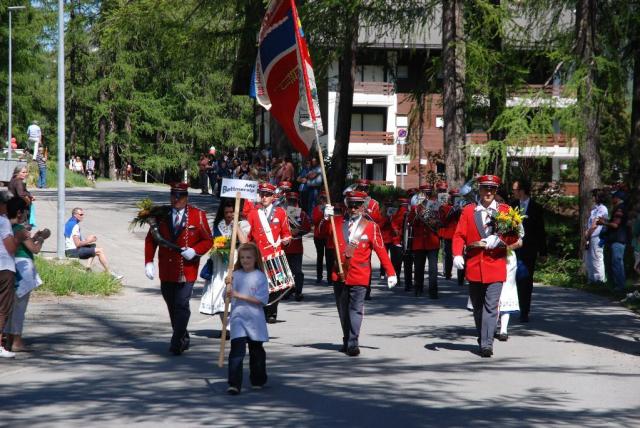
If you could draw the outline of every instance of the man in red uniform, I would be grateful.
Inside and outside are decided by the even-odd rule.
[[[288,263],[294,277],[295,285],[295,300],[300,302],[303,298],[302,292],[304,283],[304,274],[302,270],[303,246],[302,237],[311,231],[311,223],[306,213],[299,206],[299,196],[297,192],[288,192],[286,195],[287,211],[292,238],[289,244],[284,249]]]
[[[439,231],[440,236],[444,253],[444,275],[447,280],[451,279],[452,275],[453,257],[451,247],[453,235],[454,234],[459,216],[459,212],[455,211],[452,203],[451,196],[447,194],[447,186],[446,182],[439,182],[437,188],[439,199],[443,195],[447,195],[443,203],[440,208],[442,221],[442,226]]]
[[[405,220],[405,216],[407,212],[408,204],[408,198],[398,198],[398,202],[399,206],[397,211],[392,215],[390,220],[391,232],[391,260],[396,272],[396,276],[399,276],[401,271],[404,251],[402,245],[403,224]]]
[[[381,212],[381,216],[383,220],[380,226],[383,242],[388,254],[390,254],[393,238],[393,231],[391,223],[391,214],[388,213],[393,207],[393,201],[389,199],[385,199],[383,203],[383,208]],[[385,271],[383,266],[381,264],[380,269],[380,278],[381,280],[385,278]]]
[[[323,274],[323,261],[326,253],[327,279],[328,283],[331,284],[330,269],[329,270],[328,252],[326,246],[327,242],[326,237],[321,231],[320,224],[324,217],[324,208],[327,202],[326,192],[322,191],[319,195],[318,200],[318,204],[313,207],[312,212],[312,221],[314,228],[314,243],[316,250],[316,284],[320,284],[322,282]]]
[[[492,175],[485,175],[478,178],[479,190],[479,204],[471,203],[463,208],[452,242],[454,259],[453,264],[456,269],[466,269],[466,278],[469,282],[469,292],[473,307],[474,317],[481,357],[491,357],[493,353],[493,340],[497,322],[498,310],[498,305],[503,283],[506,279],[506,245],[512,244],[511,239],[505,242],[495,232],[492,218],[499,212],[508,212],[509,206],[505,204],[498,204],[495,200],[495,194],[501,182],[499,177]],[[466,246],[466,261],[463,254]]]
[[[350,356],[356,356],[360,354],[359,343],[359,337],[364,311],[364,300],[366,291],[369,287],[371,272],[371,254],[374,250],[388,274],[387,283],[389,288],[393,288],[397,283],[397,277],[384,247],[380,230],[376,223],[367,219],[363,214],[364,209],[363,205],[367,196],[366,192],[353,191],[346,194],[347,214],[335,217],[335,226],[344,272],[344,277],[339,277],[338,270],[334,268],[333,275],[335,297],[343,333],[343,346],[340,350]],[[322,227],[328,235],[332,236],[330,221],[324,221]],[[333,216],[333,208],[329,204],[325,208],[325,216]]]
[[[255,242],[259,249],[263,260],[281,250],[282,245],[288,245],[291,238],[291,234],[286,212],[280,207],[273,206],[274,196],[276,187],[269,183],[261,183],[259,186],[260,205],[255,207],[248,213],[247,218],[250,228],[247,239]],[[265,315],[269,323],[275,323],[277,318],[277,311],[278,301],[265,307]],[[281,295],[277,293],[273,293],[269,296],[271,301],[275,300]]]
[[[430,184],[420,186],[420,191],[425,198],[423,202],[411,208],[408,219],[408,221],[412,228],[413,236],[411,247],[414,260],[414,274],[415,296],[418,297],[422,295],[424,286],[424,278],[425,264],[428,258],[429,286],[429,297],[433,299],[438,299],[437,267],[440,242],[437,230],[433,225],[425,222],[421,213],[430,201],[435,201],[433,193],[433,186]],[[438,215],[438,211],[434,214]]]
[[[384,222],[384,218],[380,211],[380,206],[378,202],[373,197],[367,196],[365,203],[366,214],[381,227],[382,223]],[[357,179],[356,182],[356,190],[369,194],[370,181],[366,179]]]
[[[167,241],[181,247],[181,252],[161,245],[158,252],[159,275],[161,283],[161,291],[169,312],[173,333],[169,350],[175,355],[179,355],[189,347],[189,334],[187,328],[190,315],[190,301],[193,285],[197,278],[200,257],[206,254],[212,246],[211,232],[208,223],[205,212],[188,204],[188,185],[183,183],[172,185],[170,194],[171,210],[167,215],[157,219],[160,236]],[[149,279],[153,279],[155,274],[153,261],[158,244],[149,230],[145,240],[145,274]]]

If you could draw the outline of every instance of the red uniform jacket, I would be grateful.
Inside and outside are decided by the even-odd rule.
[[[369,198],[367,206],[367,212],[371,219],[377,223],[380,228],[385,221],[385,217],[381,214],[380,209],[379,203],[373,198]]]
[[[323,210],[320,205],[316,205],[312,211],[312,220],[314,228],[314,239],[324,239],[327,237],[321,231],[320,224],[323,219]]]
[[[277,241],[292,237],[286,212],[280,207],[272,207],[268,220],[272,232],[274,243],[279,244],[274,248],[268,240],[261,223],[258,213],[258,209],[263,209],[255,207],[247,216],[247,220],[251,227],[248,237],[249,240],[255,242],[259,249],[262,257],[265,258],[280,250],[282,246]]]
[[[417,215],[417,207],[413,206],[409,212],[408,221],[412,226],[413,239],[412,240],[412,250],[416,251],[423,250],[434,250],[440,248],[440,240],[438,234],[435,232],[420,219]]]
[[[387,216],[385,212],[382,223],[380,226],[383,242],[386,245],[392,243],[393,239],[393,230],[391,222],[391,216]]]
[[[392,235],[392,239],[391,243],[397,246],[402,244],[402,238],[405,215],[407,211],[407,207],[401,206],[396,213],[392,216],[391,221]]]
[[[301,210],[300,215],[296,220],[300,225],[295,234],[293,230],[291,230],[292,238],[288,246],[285,246],[284,249],[285,254],[303,254],[303,246],[302,237],[311,231],[311,223],[307,214]]]
[[[192,247],[198,256],[189,261],[183,258],[179,252],[163,246],[159,247],[158,255],[159,263],[159,277],[161,281],[174,282],[196,282],[200,260],[200,256],[205,255],[211,248],[213,243],[211,231],[209,227],[205,212],[187,204],[181,226],[174,233],[173,222],[170,211],[167,216],[159,219],[159,231],[161,236],[167,240],[181,247]],[[145,264],[153,261],[158,245],[149,231],[145,240]]]
[[[392,276],[396,275],[395,271],[382,241],[381,231],[375,222],[369,221],[362,233],[356,248],[350,260],[348,271],[346,273],[345,285],[350,286],[352,285],[369,286],[371,271],[371,261],[372,249],[376,253],[388,276]],[[334,217],[336,230],[341,256],[341,260],[346,260],[346,245],[343,228],[345,219],[342,215]],[[328,242],[333,240],[330,222],[326,221],[321,224],[323,229],[328,235]],[[333,281],[338,281],[338,270],[337,263],[335,263],[332,278]]]
[[[487,250],[480,248],[467,248],[465,269],[467,281],[476,282],[488,284],[495,282],[504,282],[506,279],[506,247],[502,246],[491,250]],[[456,230],[453,237],[452,248],[452,252],[454,256],[461,256],[466,245],[479,241],[483,238],[479,228],[483,227],[480,212],[475,212],[476,204],[469,204],[463,208]],[[505,204],[498,204],[498,210],[502,212],[508,212],[509,206]]]
[[[439,234],[442,239],[448,240],[452,239],[456,229],[459,217],[459,215],[450,215],[451,210],[453,209],[453,205],[449,204],[443,204],[441,207],[441,216],[443,223],[443,227],[439,229]]]

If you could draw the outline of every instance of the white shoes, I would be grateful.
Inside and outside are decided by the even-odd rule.
[[[13,358],[15,357],[15,353],[7,350],[4,347],[0,346],[0,358]]]
[[[111,272],[111,275],[115,280],[120,281],[124,276],[125,275],[114,273],[116,272]]]

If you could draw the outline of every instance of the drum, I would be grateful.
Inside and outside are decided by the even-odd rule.
[[[295,286],[294,279],[287,261],[284,251],[280,250],[275,253],[263,259],[264,268],[269,284],[269,290],[270,294],[276,293],[290,289]]]

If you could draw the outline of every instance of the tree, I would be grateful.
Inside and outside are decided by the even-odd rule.
[[[465,147],[465,97],[464,93],[465,77],[464,8],[463,0],[443,0],[442,28],[443,42],[443,103],[444,135],[444,159],[447,183],[453,187],[459,187],[464,183]]]

